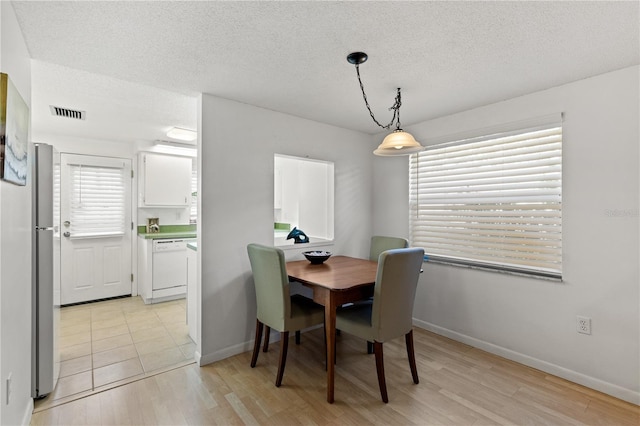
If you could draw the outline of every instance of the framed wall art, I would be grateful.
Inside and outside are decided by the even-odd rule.
[[[27,105],[6,73],[0,73],[0,179],[22,186],[26,185],[28,165],[27,163],[29,110]]]

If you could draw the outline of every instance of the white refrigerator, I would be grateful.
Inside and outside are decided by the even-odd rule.
[[[45,397],[55,388],[59,371],[59,356],[58,345],[60,306],[60,272],[59,199],[60,167],[59,154],[52,146],[45,144],[35,144],[32,180],[33,203],[32,280],[32,397],[37,399]]]

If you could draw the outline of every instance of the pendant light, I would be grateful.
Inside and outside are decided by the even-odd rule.
[[[393,116],[390,122],[386,125],[380,124],[376,119],[369,105],[359,71],[359,65],[363,63],[368,59],[368,55],[363,52],[352,52],[347,57],[347,61],[355,66],[358,79],[365,103],[371,117],[376,124],[382,128],[388,129],[396,122],[396,128],[393,132],[385,137],[383,141],[373,153],[379,156],[398,156],[407,155],[422,151],[425,149],[411,134],[402,130],[400,124],[401,89],[398,87],[394,105],[388,109],[393,111]]]

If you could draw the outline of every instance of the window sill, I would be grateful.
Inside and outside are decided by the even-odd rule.
[[[471,269],[475,269],[490,272],[500,273],[513,275],[556,282],[562,283],[563,281],[562,277],[550,274],[531,272],[523,270],[505,269],[477,264],[456,262],[442,258],[437,258],[434,256],[429,256],[425,255],[425,261],[429,263],[436,264],[447,265]]]
[[[274,238],[274,246],[275,246],[285,251],[292,250],[308,251],[312,248],[320,247],[333,246],[334,242],[333,240],[311,237],[309,243],[305,243],[295,244],[292,239],[286,241],[286,237],[280,238]]]

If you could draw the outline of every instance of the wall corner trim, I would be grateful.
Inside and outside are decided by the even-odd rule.
[[[25,409],[25,410],[22,421],[22,425],[26,426],[31,424],[31,421],[34,409],[34,401],[31,397],[27,400],[29,401]]]

